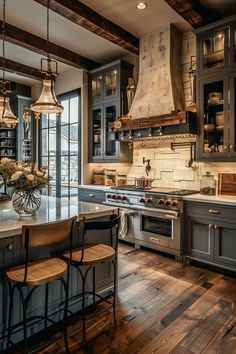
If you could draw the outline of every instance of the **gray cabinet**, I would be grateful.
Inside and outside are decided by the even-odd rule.
[[[209,260],[213,260],[213,230],[207,219],[200,217],[193,217],[191,216],[187,218],[186,229],[185,233],[186,235],[186,253],[190,256],[197,258]]]
[[[236,270],[236,222],[235,218],[236,212],[236,207],[225,206],[220,205],[195,202],[185,202],[185,216],[184,243],[185,255],[188,257],[207,262],[220,267]]]
[[[127,142],[122,141],[118,141],[116,134],[113,130],[113,125],[116,119],[122,115],[127,114],[128,112],[126,89],[128,85],[128,78],[133,77],[133,66],[130,64],[120,60],[114,62],[94,70],[89,73],[89,140],[89,151],[90,149],[89,158],[90,162],[132,162],[132,152],[129,148]]]
[[[197,40],[197,105],[198,109],[199,135],[197,147],[198,155],[198,160],[204,161],[236,161],[236,127],[235,123],[236,87],[236,34],[236,16],[229,19],[222,20],[196,30]]]

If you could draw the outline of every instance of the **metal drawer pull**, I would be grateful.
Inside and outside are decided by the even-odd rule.
[[[11,251],[13,250],[13,245],[11,244],[10,243],[7,247],[8,250]]]
[[[95,194],[89,193],[89,197],[95,197]]]
[[[213,225],[211,224],[209,224],[209,229],[213,228]]]
[[[150,241],[153,241],[159,243],[160,241],[161,240],[153,237],[150,237]]]
[[[214,214],[221,214],[221,211],[219,210],[213,209],[209,209],[209,213]]]
[[[214,229],[218,229],[219,228],[218,225],[214,225]]]

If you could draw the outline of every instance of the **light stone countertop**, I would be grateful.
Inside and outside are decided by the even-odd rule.
[[[37,224],[56,221],[66,219],[74,216],[78,216],[78,220],[83,217],[88,219],[100,217],[112,214],[118,208],[98,204],[83,202],[76,200],[72,200],[56,198],[52,197],[42,196],[42,202],[36,216],[24,218],[20,218],[15,212],[12,207],[12,202],[6,202],[0,203],[0,239],[6,237],[15,236],[21,234],[22,225],[33,224]]]
[[[190,201],[206,203],[210,203],[219,204],[223,205],[236,206],[236,196],[224,195],[218,195],[214,196],[199,194],[193,194],[191,195],[185,196],[182,198],[186,201]]]
[[[93,189],[98,190],[105,191],[107,190],[108,192],[111,188],[110,186],[100,185],[88,184],[86,185],[80,185],[77,187],[87,189]]]

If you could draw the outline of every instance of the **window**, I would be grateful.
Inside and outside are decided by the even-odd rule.
[[[40,140],[41,144],[41,165],[48,165],[48,172],[52,179],[48,191],[49,195],[60,197],[73,197],[78,196],[78,186],[80,183],[80,148],[80,119],[81,115],[80,104],[80,91],[78,90],[60,96],[60,101],[64,108],[64,110],[58,118],[55,114],[47,115],[43,115],[41,121],[41,136]]]

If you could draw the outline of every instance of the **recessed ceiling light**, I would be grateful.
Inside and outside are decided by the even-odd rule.
[[[137,9],[142,10],[146,9],[147,5],[145,2],[138,2],[136,5]]]

